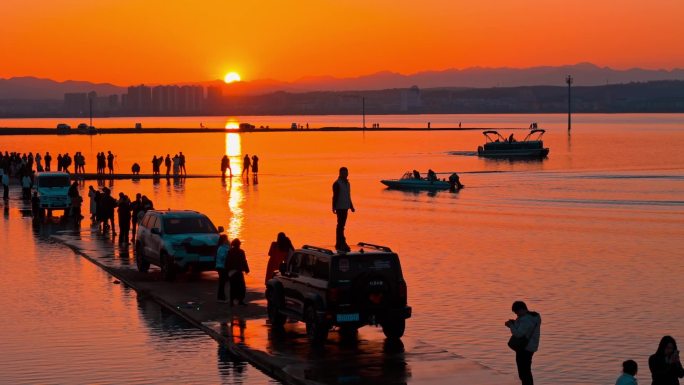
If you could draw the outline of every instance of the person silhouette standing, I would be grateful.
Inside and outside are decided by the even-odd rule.
[[[136,193],[136,199],[131,204],[131,210],[132,214],[131,216],[132,238],[135,239],[137,227],[138,222],[140,214],[143,210],[143,206],[141,197],[142,197],[140,193]]]
[[[119,224],[120,233],[119,234],[119,245],[127,245],[130,243],[129,238],[129,234],[131,223],[131,203],[129,197],[122,193],[119,193],[119,199],[117,203],[118,208],[117,209]]]
[[[679,385],[679,378],[684,377],[684,369],[681,362],[675,339],[670,336],[663,336],[660,342],[656,353],[650,356],[648,362],[652,377],[652,385]]]
[[[221,234],[219,238],[218,246],[215,261],[215,268],[218,274],[219,278],[218,284],[217,299],[220,302],[226,302],[225,287],[225,283],[228,282],[228,273],[225,267],[226,261],[230,247],[228,240],[228,236],[225,234]]]
[[[115,209],[117,206],[117,201],[111,195],[111,190],[105,186],[102,190],[103,190],[103,195],[98,203],[98,211],[101,205],[103,222],[104,222],[102,233],[104,234],[106,233],[110,223],[111,223],[112,236],[116,236],[114,216]]]
[[[8,173],[3,171],[1,177],[1,179],[3,187],[3,198],[5,201],[9,200],[9,185],[10,181]]]
[[[187,175],[185,164],[186,166],[186,160],[185,155],[181,152],[179,152],[179,162],[181,174],[185,176],[185,175]]]
[[[91,186],[90,184],[88,193],[89,201],[89,211],[91,220],[95,221],[95,215],[97,210],[96,193],[96,192],[92,185]]]
[[[168,179],[170,176],[170,171],[172,163],[170,156],[168,153],[164,160],[164,162],[166,169],[166,178]]]
[[[249,156],[247,153],[243,159],[243,167],[242,174],[240,175],[244,176],[246,171],[247,174],[249,174],[249,169],[251,165],[251,161]]]
[[[45,157],[44,155],[45,167],[45,171],[51,171],[51,165],[52,157],[49,152],[46,152]]]
[[[541,316],[536,312],[529,311],[527,305],[522,301],[515,301],[512,306],[512,310],[518,317],[514,320],[510,319],[505,322],[505,326],[509,328],[512,335],[512,340],[516,338],[520,346],[511,346],[511,341],[509,341],[509,346],[516,351],[516,361],[519,379],[521,380],[522,385],[534,385],[532,370],[532,358],[539,346],[540,336]]]
[[[337,215],[336,240],[336,249],[342,251],[349,251],[351,250],[346,241],[346,238],[344,233],[349,209],[350,210],[355,213],[355,209],[351,197],[350,188],[350,184],[348,180],[348,169],[345,167],[340,167],[338,179],[332,185],[333,192],[332,203],[332,212]]]
[[[221,168],[222,178],[226,178],[226,170],[230,170],[230,176],[232,179],[232,170],[230,166],[230,161],[227,155],[224,155],[221,160]]]
[[[248,274],[250,271],[244,250],[240,249],[241,242],[238,238],[232,239],[225,263],[225,269],[228,273],[230,284],[230,305],[233,306],[233,302],[236,301],[243,306],[247,306],[244,301],[246,294],[246,286],[243,272]]]
[[[266,285],[270,279],[274,277],[275,271],[279,270],[281,264],[294,253],[294,247],[290,239],[281,231],[277,236],[277,240],[272,243],[268,252],[269,260],[268,259],[265,280]]]
[[[255,178],[257,177],[258,171],[259,159],[257,155],[256,154],[252,156],[252,163],[251,161],[252,172]]]
[[[179,176],[180,170],[180,158],[178,154],[177,154],[173,157],[172,161],[173,167],[173,174],[174,178],[177,178]]]
[[[153,155],[153,157],[151,161],[152,165],[152,172],[153,176],[157,176],[158,174],[158,167],[157,159],[156,155]]]
[[[112,151],[108,151],[107,160],[107,166],[109,170],[109,174],[111,175],[114,174],[114,160],[115,156],[110,152]]]

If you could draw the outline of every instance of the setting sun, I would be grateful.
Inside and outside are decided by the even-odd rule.
[[[224,78],[224,82],[230,84],[228,83],[238,82],[242,79],[241,78],[239,74],[235,72],[230,72],[226,74]]]

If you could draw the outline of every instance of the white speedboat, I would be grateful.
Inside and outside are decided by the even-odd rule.
[[[448,181],[438,180],[429,180],[425,178],[416,178],[412,172],[407,172],[399,179],[391,179],[381,180],[382,183],[390,188],[397,189],[431,190],[445,190],[450,188],[450,184]]]

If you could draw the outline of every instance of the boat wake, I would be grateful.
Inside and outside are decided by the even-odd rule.
[[[641,200],[619,199],[569,199],[521,199],[524,201],[542,203],[565,204],[594,205],[623,206],[661,206],[680,207],[684,206],[684,201],[676,200]]]
[[[601,175],[579,175],[571,176],[572,178],[585,179],[650,179],[671,180],[675,180],[680,181],[684,180],[684,175],[678,175],[656,174],[652,175],[644,174],[636,174],[632,175],[624,174],[605,174]]]
[[[450,151],[446,153],[450,155],[467,156],[477,156],[477,152],[475,151]]]

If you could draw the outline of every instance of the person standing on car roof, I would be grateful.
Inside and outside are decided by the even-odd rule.
[[[338,179],[333,183],[332,212],[337,215],[336,242],[335,249],[342,251],[349,251],[351,250],[346,241],[346,238],[344,233],[349,209],[353,212],[356,212],[352,202],[350,190],[350,184],[348,180],[348,169],[345,167],[340,167]]]

